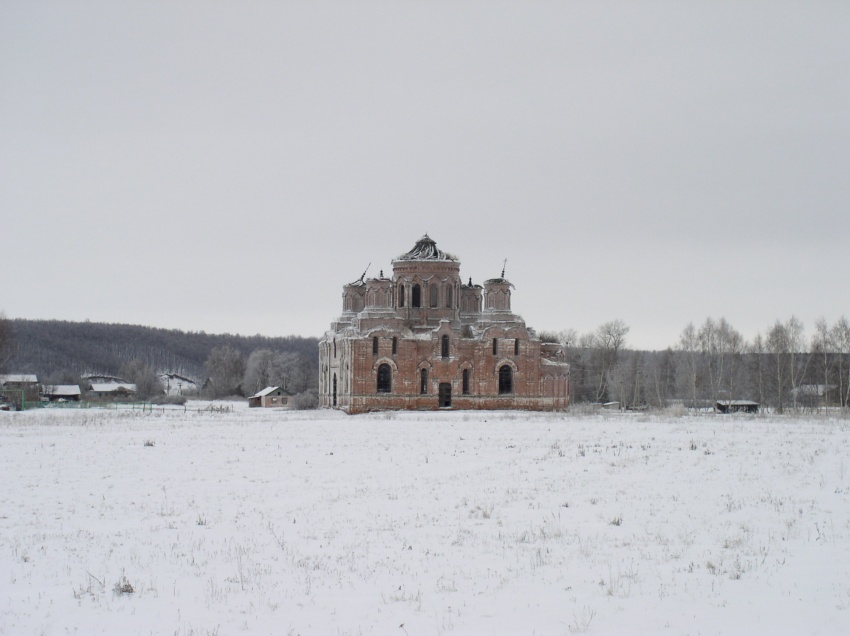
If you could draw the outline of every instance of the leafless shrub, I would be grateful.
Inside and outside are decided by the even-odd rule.
[[[570,632],[577,633],[584,633],[588,631],[591,623],[595,615],[595,610],[590,609],[588,606],[585,606],[578,615],[573,614],[574,622],[569,628]]]
[[[121,595],[130,594],[134,593],[134,587],[130,583],[126,577],[127,576],[122,575],[118,582],[117,581],[113,588],[113,592],[117,595]]]

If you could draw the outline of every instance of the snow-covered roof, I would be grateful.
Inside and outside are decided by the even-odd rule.
[[[717,400],[717,404],[728,406],[759,406],[760,403],[749,400]]]
[[[82,395],[79,385],[44,385],[43,390],[44,394],[56,396],[65,396],[69,397]]]
[[[121,391],[130,392],[136,392],[137,389],[136,384],[128,383],[93,383],[91,391],[101,393],[119,392]]]
[[[268,395],[281,387],[277,386],[269,386],[253,395],[252,398],[259,398]]]
[[[396,258],[400,261],[411,260],[444,260],[457,261],[456,257],[450,254],[444,252],[437,248],[435,241],[426,234],[418,240],[412,250]]]
[[[38,383],[37,376],[34,374],[7,374],[5,375],[0,375],[0,384],[11,383]]]
[[[552,366],[561,366],[570,367],[569,363],[562,361],[553,360],[546,358],[541,357],[540,360],[541,364]]]
[[[87,374],[82,376],[83,379],[90,382],[107,383],[128,383],[128,381],[123,378],[117,376],[102,374]]]
[[[176,380],[192,384],[196,384],[195,381],[184,376],[174,373],[162,373],[157,376],[162,379],[167,379]]]

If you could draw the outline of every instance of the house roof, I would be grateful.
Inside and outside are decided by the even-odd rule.
[[[93,383],[91,391],[101,393],[119,392],[121,391],[128,392],[137,392],[136,384],[128,383]]]
[[[717,400],[717,404],[728,406],[759,406],[759,403],[754,401],[748,400]]]
[[[282,388],[278,386],[269,386],[250,397],[253,398],[259,398],[268,395],[276,390]],[[284,391],[288,396],[288,392]]]
[[[43,389],[43,393],[47,395],[60,396],[67,396],[69,397],[82,395],[79,385],[44,385]]]
[[[167,379],[176,380],[192,384],[196,384],[196,382],[184,376],[178,374],[172,373],[162,373],[158,375],[158,377]]]
[[[95,381],[100,381],[100,383],[128,383],[128,381],[123,378],[116,376],[104,374],[87,374],[82,376],[82,378],[90,382]]]
[[[37,383],[38,381],[36,374],[7,374],[5,375],[0,375],[0,384],[11,383]]]

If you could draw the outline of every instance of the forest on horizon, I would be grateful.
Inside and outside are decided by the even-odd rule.
[[[850,323],[843,317],[831,325],[820,319],[809,334],[794,316],[786,322],[778,321],[765,332],[748,341],[723,318],[685,326],[674,346],[661,351],[643,351],[628,348],[629,327],[621,320],[613,320],[584,335],[570,329],[559,332],[540,332],[539,338],[563,345],[566,360],[571,366],[570,391],[572,404],[617,402],[621,409],[663,407],[675,404],[708,409],[719,400],[751,400],[778,410],[850,405]],[[209,379],[207,396],[249,395],[269,385],[287,386],[292,392],[318,394],[318,338],[296,336],[276,337],[188,332],[134,325],[50,320],[5,319],[0,314],[0,373],[35,373],[42,383],[74,383],[85,374],[133,375],[137,379],[164,372],[180,374],[202,385]]]

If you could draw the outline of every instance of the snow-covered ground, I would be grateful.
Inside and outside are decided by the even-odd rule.
[[[419,634],[846,634],[850,633],[850,420],[818,418],[686,417],[508,413],[400,413],[350,417],[330,411],[292,413],[240,407],[230,413],[52,410],[0,414],[0,634],[389,634],[400,636]]]

